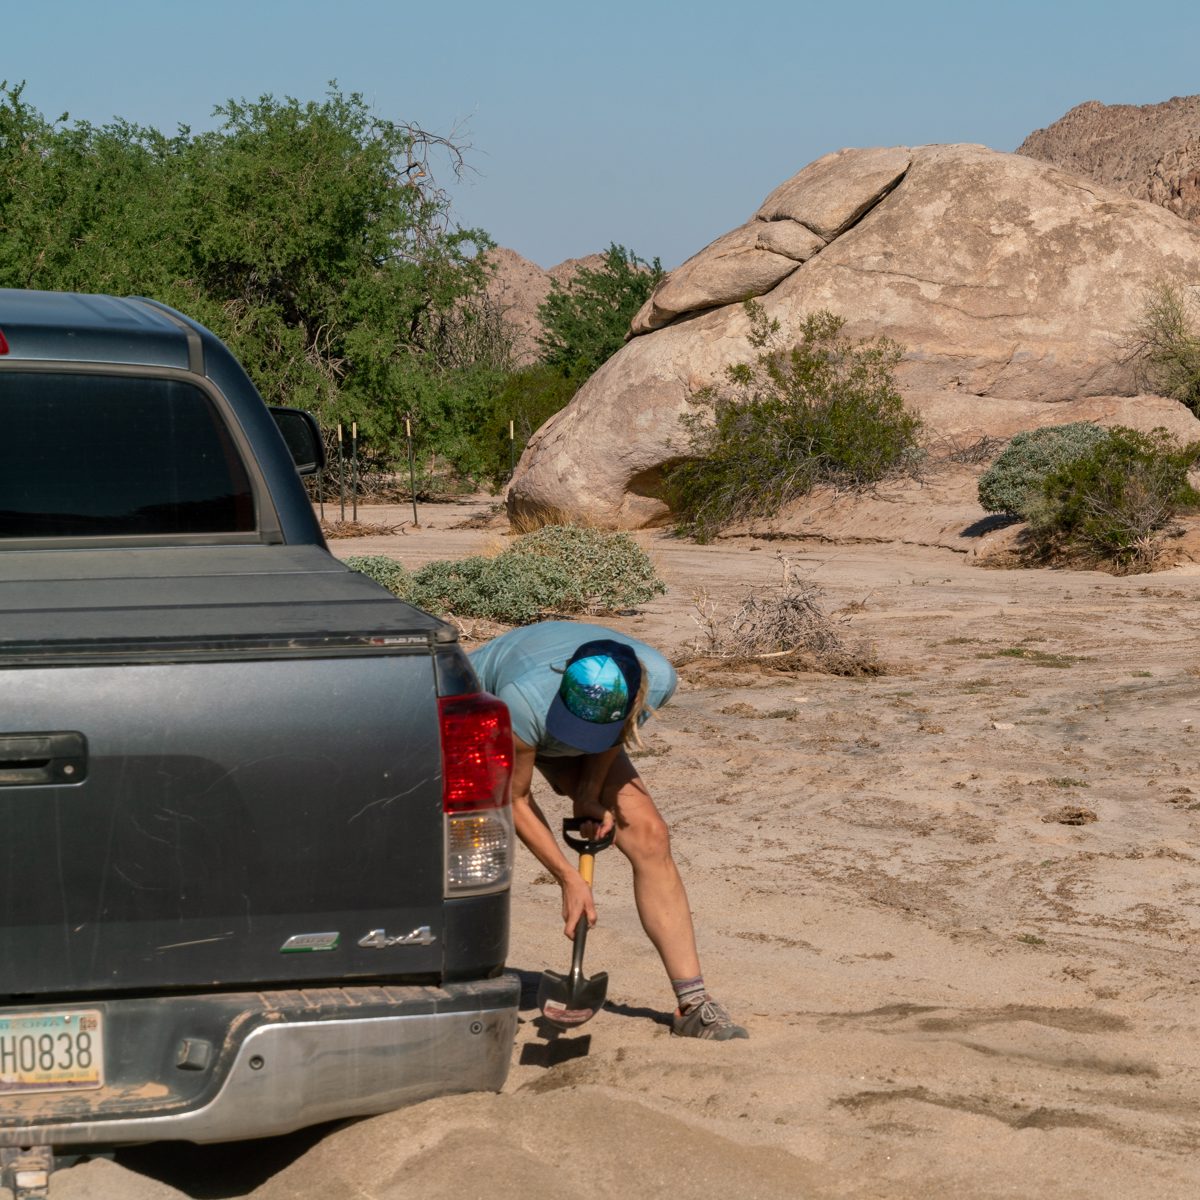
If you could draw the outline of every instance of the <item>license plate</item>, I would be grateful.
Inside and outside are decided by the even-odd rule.
[[[0,1094],[91,1089],[103,1086],[102,1015],[98,1010],[64,1012],[48,1011],[5,1015],[0,1013]]]

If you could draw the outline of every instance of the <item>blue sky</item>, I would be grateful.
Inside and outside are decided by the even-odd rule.
[[[1200,92],[1200,4],[1195,0],[1138,6],[1108,0],[1048,2],[833,2],[597,2],[421,3],[345,0],[340,4],[274,0],[117,0],[107,5],[77,0],[0,0],[0,79],[27,81],[26,99],[49,117],[63,112],[100,123],[116,115],[171,131],[179,122],[205,129],[216,102],[266,93],[316,99],[335,77],[344,90],[361,92],[381,114],[446,133],[457,126],[470,145],[474,175],[453,189],[456,217],[544,266],[618,242],[672,266],[748,216],[770,189],[819,155],[844,146],[970,141],[1008,150],[1079,102],[1144,103]]]

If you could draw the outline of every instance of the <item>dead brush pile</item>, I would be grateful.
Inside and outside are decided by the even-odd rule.
[[[388,536],[405,531],[398,525],[348,520],[333,520],[321,523],[322,534],[328,539],[337,539],[373,536]]]
[[[863,639],[852,641],[845,635],[850,616],[830,617],[821,603],[822,591],[815,583],[802,577],[797,567],[786,556],[778,554],[783,579],[777,587],[754,589],[737,604],[721,605],[705,594],[697,598],[693,618],[700,635],[690,646],[695,655],[685,664],[699,668],[717,663],[730,667],[747,667],[776,671],[810,671],[848,677],[878,676],[886,671],[873,646]]]

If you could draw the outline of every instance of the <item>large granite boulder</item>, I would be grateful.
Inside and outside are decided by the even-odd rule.
[[[787,335],[812,311],[827,309],[845,317],[851,337],[889,336],[906,348],[897,377],[903,394],[936,434],[1008,436],[1017,429],[1089,417],[1147,427],[1164,423],[1181,436],[1200,437],[1200,423],[1175,402],[1143,394],[1121,347],[1140,311],[1146,289],[1160,279],[1189,284],[1200,277],[1200,230],[1164,210],[1032,159],[967,145],[841,151],[813,163],[774,192],[748,223],[717,241],[668,276],[634,322],[631,339],[530,442],[508,492],[510,514],[634,528],[668,517],[660,492],[663,467],[687,452],[678,419],[698,389],[721,378],[727,364],[752,358],[743,300],[755,295]]]
[[[879,148],[864,150],[845,150],[820,158],[772,192],[750,222],[720,237],[672,272],[662,281],[632,322],[630,337],[654,330],[687,313],[739,302],[765,294],[857,221],[903,178],[911,161],[907,148]]]

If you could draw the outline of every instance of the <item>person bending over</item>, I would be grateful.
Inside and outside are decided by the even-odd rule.
[[[635,902],[643,928],[662,960],[678,1002],[671,1029],[675,1035],[720,1040],[749,1036],[705,989],[685,887],[671,853],[669,831],[625,747],[641,745],[639,727],[676,689],[676,672],[664,656],[649,646],[601,626],[553,620],[513,630],[470,653],[481,685],[509,706],[514,734],[513,816],[518,837],[561,885],[564,932],[571,939],[580,918],[594,926],[597,913],[591,888],[566,858],[531,792],[535,767],[555,792],[571,799],[575,816],[595,820],[599,839],[615,828],[615,843],[632,865]]]

